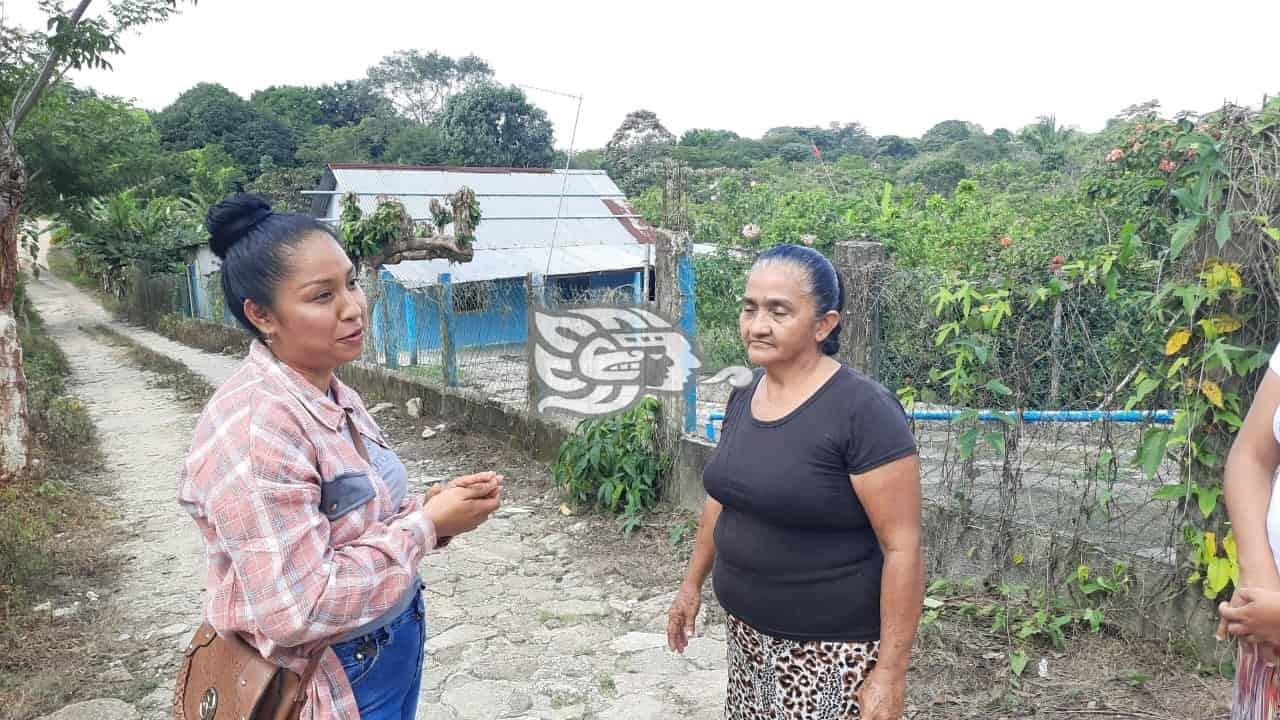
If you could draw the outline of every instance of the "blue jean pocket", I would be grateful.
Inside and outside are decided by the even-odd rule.
[[[332,646],[341,664],[350,684],[353,688],[366,678],[374,667],[382,650],[382,644],[378,642],[375,635],[370,635]]]

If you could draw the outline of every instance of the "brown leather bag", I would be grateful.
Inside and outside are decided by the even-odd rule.
[[[310,660],[302,676],[267,660],[253,647],[233,633],[227,637],[220,636],[207,621],[197,631],[186,649],[176,682],[173,708],[174,720],[298,720],[307,691],[324,652],[323,648]],[[369,457],[353,420],[347,412],[347,427],[358,454],[368,463]]]
[[[175,686],[174,720],[297,720],[305,700],[306,690],[319,664],[323,651],[312,658],[302,676],[267,660],[253,647],[234,634],[222,638],[206,621],[198,630],[186,649]]]

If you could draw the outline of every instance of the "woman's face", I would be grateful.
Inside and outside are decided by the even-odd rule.
[[[355,268],[339,244],[325,232],[311,232],[293,247],[286,259],[287,272],[276,287],[270,309],[259,308],[246,300],[246,312],[263,334],[272,339],[270,347],[279,359],[309,377],[327,380],[328,374],[341,365],[358,359],[362,355],[367,304],[365,295],[356,282]]]
[[[839,317],[833,310],[818,318],[815,300],[806,289],[802,270],[779,264],[771,264],[754,269],[749,276],[741,305],[739,322],[740,334],[746,348],[749,361],[755,365],[766,367],[775,363],[791,361],[808,353],[817,353],[819,345],[833,329]]]

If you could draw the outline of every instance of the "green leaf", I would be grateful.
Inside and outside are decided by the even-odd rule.
[[[1006,397],[1012,394],[1012,390],[998,380],[992,379],[983,387],[997,396]]]
[[[1197,491],[1199,509],[1204,517],[1208,518],[1212,513],[1216,507],[1219,498],[1222,494],[1222,489],[1215,487],[1199,488]]]
[[[1159,379],[1154,377],[1146,377],[1139,382],[1133,394],[1126,403],[1125,409],[1130,410],[1149,395],[1153,391],[1159,387],[1161,383]]]
[[[1215,240],[1221,249],[1231,237],[1231,214],[1229,210],[1224,210],[1219,217],[1215,233]]]
[[[1029,661],[1028,657],[1024,651],[1020,650],[1009,654],[1009,659],[1010,671],[1017,677],[1021,677]]]
[[[1005,451],[1005,440],[1003,434],[998,432],[989,432],[984,435],[984,441],[999,453],[1003,455]]]
[[[1176,259],[1180,254],[1188,242],[1193,238],[1195,233],[1199,227],[1201,220],[1199,216],[1181,221],[1176,227],[1170,240],[1169,255],[1170,260]]]
[[[937,609],[944,606],[944,602],[936,598],[925,596],[923,603],[925,608],[930,609]]]
[[[962,458],[967,459],[973,456],[975,446],[979,431],[975,428],[970,428],[960,434],[957,438],[957,443]]]
[[[1154,492],[1152,496],[1153,500],[1170,501],[1180,500],[1188,496],[1187,486],[1183,484],[1171,484],[1163,486]]]
[[[1149,479],[1153,478],[1156,474],[1160,465],[1164,458],[1170,435],[1169,430],[1154,430],[1148,432],[1144,438],[1137,458],[1145,476]]]

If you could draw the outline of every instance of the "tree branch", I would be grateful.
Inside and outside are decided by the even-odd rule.
[[[474,257],[474,248],[469,244],[460,244],[453,235],[439,235],[431,237],[413,237],[406,240],[398,240],[388,245],[377,255],[367,257],[365,261],[369,267],[375,269],[384,265],[391,265],[406,261],[444,259],[454,262],[470,262]]]
[[[16,107],[7,125],[8,134],[15,137],[17,129],[34,107],[47,87],[52,77],[60,57],[56,49],[51,48],[33,84],[20,103]],[[69,17],[70,22],[68,29],[75,29],[92,0],[80,0],[79,4]]]

